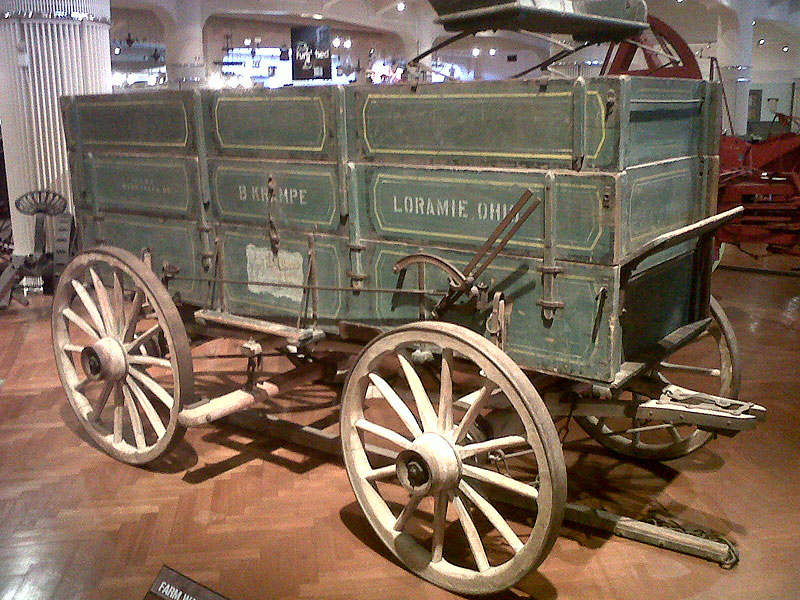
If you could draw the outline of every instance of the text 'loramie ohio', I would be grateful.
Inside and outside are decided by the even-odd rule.
[[[514,203],[492,202],[481,201],[477,202],[465,199],[443,198],[437,198],[421,196],[401,196],[393,195],[392,200],[393,213],[414,215],[444,217],[468,220],[476,218],[480,220],[491,221],[500,221],[506,217],[513,207]],[[514,221],[518,221],[520,214],[514,216]]]

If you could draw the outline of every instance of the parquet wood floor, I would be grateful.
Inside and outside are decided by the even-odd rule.
[[[228,425],[189,431],[168,464],[151,471],[119,464],[94,448],[83,434],[64,397],[53,362],[49,329],[49,298],[37,298],[27,310],[17,306],[0,315],[0,443],[0,600],[100,599],[135,600],[142,598],[163,563],[235,600],[279,598],[437,599],[455,597],[409,574],[387,554],[359,511],[340,461],[304,448],[288,446]],[[658,506],[687,521],[712,528],[736,540],[741,550],[741,564],[731,572],[706,562],[567,524],[547,561],[516,588],[495,598],[578,599],[800,599],[800,480],[797,476],[800,418],[800,279],[719,271],[715,276],[714,290],[735,326],[744,359],[743,399],[760,402],[768,408],[768,421],[752,432],[715,441],[691,457],[656,466],[620,462],[574,431],[567,448],[571,498],[637,517]],[[312,387],[302,391],[306,402],[329,403],[325,390]]]

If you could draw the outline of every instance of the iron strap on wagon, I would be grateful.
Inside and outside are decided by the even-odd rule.
[[[712,237],[739,209],[716,215],[720,105],[718,85],[699,80],[620,76],[528,79],[514,81],[236,91],[204,91],[65,98],[63,112],[71,157],[73,193],[84,249],[64,271],[53,303],[53,336],[58,369],[71,406],[94,441],[113,457],[136,465],[156,460],[171,449],[185,429],[232,415],[311,381],[343,381],[337,428],[288,422],[260,412],[261,426],[281,437],[341,453],[356,497],[379,537],[410,571],[458,593],[490,593],[510,587],[548,556],[564,516],[724,562],[729,550],[722,544],[613,518],[566,503],[566,468],[553,418],[573,417],[590,436],[620,455],[661,461],[689,454],[718,434],[733,435],[764,418],[763,407],[737,400],[740,375],[738,348],[723,309],[710,296]],[[570,34],[581,44],[626,40],[647,28],[644,1],[573,2],[521,0],[517,2],[433,1],[442,23],[457,39],[487,28]],[[217,337],[239,339],[248,367],[243,387],[209,399],[195,394],[192,346]],[[263,380],[260,360],[272,351],[286,355],[297,368]],[[449,531],[457,523],[465,545]]]

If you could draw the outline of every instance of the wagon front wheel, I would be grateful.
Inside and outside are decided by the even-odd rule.
[[[738,346],[733,328],[724,311],[716,299],[712,297],[710,303],[710,314],[712,321],[705,333],[692,343],[664,359],[656,369],[662,378],[684,387],[728,398],[738,399],[741,380],[741,366]],[[699,449],[713,438],[714,434],[690,424],[655,422],[624,418],[604,418],[592,416],[574,417],[584,431],[608,449],[624,457],[658,461],[676,459],[687,455]]]
[[[360,354],[343,388],[340,422],[345,466],[357,500],[380,539],[409,570],[443,588],[462,594],[488,594],[511,587],[546,558],[557,536],[566,503],[566,474],[562,450],[551,418],[530,380],[506,354],[480,335],[457,325],[438,322],[421,322],[400,327],[373,340]]]
[[[115,459],[132,464],[143,464],[155,460],[171,448],[184,431],[178,422],[178,415],[183,405],[190,402],[193,395],[193,375],[190,348],[184,327],[176,307],[163,285],[143,262],[128,252],[112,247],[99,247],[77,255],[64,270],[54,295],[52,318],[52,336],[57,368],[70,404],[80,423],[95,443]]]

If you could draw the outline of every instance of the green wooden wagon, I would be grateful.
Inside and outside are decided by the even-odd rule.
[[[188,426],[201,425],[273,398],[302,383],[347,374],[340,397],[338,433],[320,425],[283,423],[266,413],[263,424],[298,441],[340,448],[355,495],[380,538],[410,570],[443,587],[462,593],[487,593],[510,587],[545,558],[556,538],[566,505],[566,471],[554,419],[573,416],[591,437],[621,455],[659,460],[688,455],[714,436],[749,429],[764,414],[761,407],[736,400],[740,377],[738,352],[730,324],[710,293],[712,234],[736,212],[716,215],[720,90],[711,82],[624,76],[376,87],[325,87],[246,91],[195,91],[64,98],[62,107],[70,158],[74,202],[84,250],[67,267],[55,293],[52,324],[56,363],[71,406],[95,443],[117,460],[145,464],[167,453]],[[535,30],[542,24],[585,39],[605,30],[612,39],[641,31],[643,15],[623,13],[634,3],[610,2],[607,14],[560,13],[516,3],[471,2],[469,11],[456,13],[453,2],[434,2],[446,26],[460,34],[491,26]],[[238,338],[248,366],[245,386],[219,397],[204,398],[194,390],[192,345],[212,337]],[[281,351],[298,367],[287,375],[264,380],[259,369],[264,354]]]

